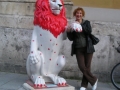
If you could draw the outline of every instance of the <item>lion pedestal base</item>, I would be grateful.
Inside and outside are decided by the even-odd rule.
[[[75,88],[74,87],[69,85],[64,87],[58,87],[57,85],[51,84],[49,83],[45,85],[48,87],[44,88],[35,88],[32,82],[33,81],[28,80],[27,82],[23,84],[24,89],[29,90],[75,90]]]

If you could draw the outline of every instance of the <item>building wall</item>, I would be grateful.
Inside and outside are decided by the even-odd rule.
[[[74,4],[75,6],[79,6],[90,7],[105,8],[119,9],[120,9],[120,0],[71,0]]]
[[[30,48],[30,43],[32,34],[33,26],[33,20],[34,4],[35,4],[34,0],[0,0],[0,37],[1,35],[0,42],[0,71],[14,72],[17,73],[26,73],[26,60],[28,56]],[[85,10],[87,14],[86,19],[90,19],[93,30],[93,34],[95,34],[100,40],[99,44],[95,46],[96,52],[94,53],[92,65],[92,72],[97,75],[100,79],[105,81],[110,80],[109,78],[110,72],[112,68],[115,64],[119,62],[120,55],[117,52],[114,48],[113,45],[118,46],[116,41],[120,41],[120,22],[112,21],[114,22],[109,21],[109,22],[104,21],[100,21],[94,18],[93,15],[91,18],[90,14],[96,11],[96,13],[98,9],[96,10],[86,7],[85,6]],[[65,39],[63,46],[61,50],[61,53],[65,55],[66,59],[66,64],[64,68],[60,73],[60,75],[66,78],[72,78],[76,79],[81,78],[82,75],[78,68],[78,67],[75,56],[71,57],[70,55],[71,49],[71,42],[67,39],[66,41]],[[73,19],[72,15],[72,11],[73,10],[78,6],[74,6],[72,4],[69,0],[66,0],[65,4],[68,21],[72,20]],[[72,6],[73,6],[73,9],[72,10]],[[93,10],[93,12],[90,11]]]
[[[115,22],[120,23],[120,15],[119,17],[120,13],[120,9],[116,9],[104,8],[88,7],[82,7],[85,11],[85,17],[83,18],[90,20],[98,21],[111,22]],[[73,6],[73,7],[72,11],[73,13],[73,10],[77,8],[78,7],[80,6]],[[73,18],[73,16],[70,17]],[[72,15],[72,12],[71,14]]]

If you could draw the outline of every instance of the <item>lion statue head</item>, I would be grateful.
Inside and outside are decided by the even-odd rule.
[[[65,31],[65,27],[67,24],[67,20],[65,16],[65,8],[62,0],[37,0],[35,5],[34,20],[34,25],[38,25],[43,28],[43,29],[48,30],[57,38],[58,35]]]

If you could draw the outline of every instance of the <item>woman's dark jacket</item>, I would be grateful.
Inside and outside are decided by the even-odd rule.
[[[87,39],[85,41],[86,41],[86,51],[87,53],[92,53],[95,52],[94,46],[93,47],[92,40],[90,39],[90,36],[92,31],[91,25],[90,25],[90,21],[86,20],[85,21],[83,20],[83,22],[81,23],[81,26],[82,26],[82,33],[84,33],[85,38]],[[67,36],[70,41],[73,41],[72,45],[71,56],[73,56],[73,54],[75,54],[76,43],[75,42],[76,42],[76,39],[80,39],[79,41],[79,43],[77,42],[80,45],[82,41],[84,46],[84,40],[81,40],[81,38],[78,37],[78,38],[76,38],[77,35],[82,35],[82,34],[80,34],[81,32],[75,32],[74,30],[73,32],[67,32]],[[77,41],[78,41],[78,40]]]

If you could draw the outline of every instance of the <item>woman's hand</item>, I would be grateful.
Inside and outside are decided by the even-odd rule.
[[[68,25],[66,27],[66,31],[69,32],[70,32],[72,28],[70,27],[72,26]]]
[[[75,21],[76,22],[73,22],[70,24],[66,26],[66,31],[69,32],[75,31],[76,32],[82,32],[82,27],[79,22]]]
[[[79,22],[75,22],[77,21],[74,22],[70,25],[72,29],[72,31],[81,32],[82,32],[82,27]]]

